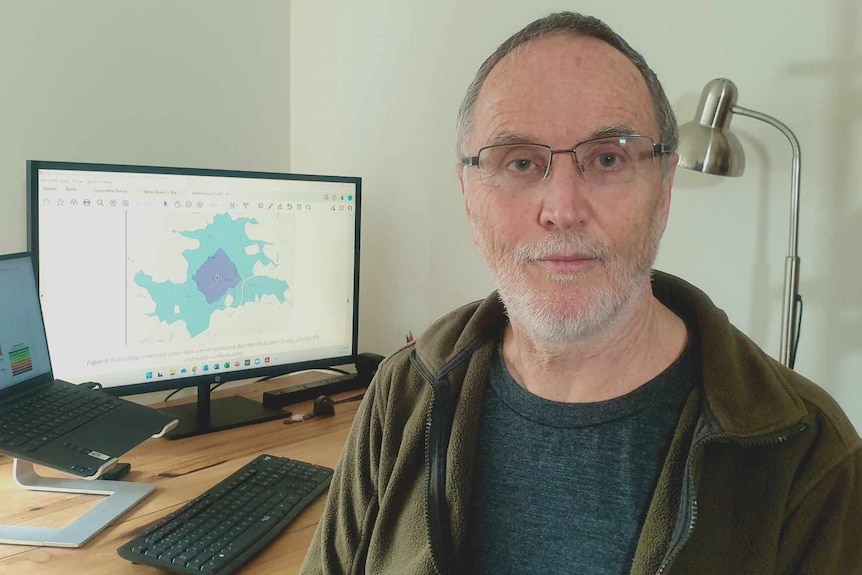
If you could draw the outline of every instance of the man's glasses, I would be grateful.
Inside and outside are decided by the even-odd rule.
[[[598,138],[579,143],[572,149],[554,150],[548,146],[537,144],[505,144],[489,146],[480,149],[478,155],[462,159],[462,164],[469,166],[477,166],[481,180],[487,186],[515,189],[528,187],[538,184],[549,176],[553,155],[563,153],[573,153],[577,168],[585,181],[598,186],[628,183],[637,179],[639,175],[653,167],[656,155],[672,153],[670,145],[654,143],[650,137],[641,135],[627,135]]]

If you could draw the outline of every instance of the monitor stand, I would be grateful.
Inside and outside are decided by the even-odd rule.
[[[0,525],[0,543],[26,545],[76,548],[80,547],[155,489],[155,485],[123,481],[70,479],[66,478],[46,478],[37,474],[31,462],[13,458],[13,477],[18,485],[28,490],[99,495],[109,496],[64,528],[35,527],[16,525]]]
[[[268,421],[285,418],[291,415],[290,411],[266,406],[259,402],[240,396],[233,396],[212,400],[210,384],[206,383],[197,386],[197,403],[159,408],[159,411],[167,413],[179,420],[179,424],[165,435],[168,439],[178,439]]]

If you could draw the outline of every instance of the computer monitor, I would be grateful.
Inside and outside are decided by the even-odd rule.
[[[357,354],[361,178],[165,167],[30,161],[27,167],[30,248],[34,258],[47,338],[55,377],[72,382],[99,382],[109,394],[124,395],[197,386],[198,404],[170,409],[181,423],[170,435],[180,437],[286,416],[286,412],[237,396],[210,401],[211,386],[233,380],[280,375],[293,371],[353,363]]]

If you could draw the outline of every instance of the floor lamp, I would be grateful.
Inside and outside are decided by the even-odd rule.
[[[704,87],[694,121],[680,126],[679,137],[679,166],[696,171],[723,176],[742,176],[745,165],[743,148],[737,137],[728,129],[733,115],[747,116],[764,122],[776,128],[786,136],[792,148],[792,175],[790,217],[789,252],[785,260],[785,268],[779,361],[790,368],[794,366],[801,322],[802,301],[799,291],[799,277],[800,259],[798,255],[798,239],[801,159],[799,143],[795,135],[785,124],[767,115],[736,105],[737,89],[734,83],[727,79],[714,79]]]

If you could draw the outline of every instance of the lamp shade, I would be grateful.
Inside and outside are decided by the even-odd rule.
[[[767,123],[780,131],[787,137],[792,149],[791,212],[788,255],[785,259],[785,278],[782,302],[780,361],[792,369],[794,364],[798,342],[798,332],[801,322],[802,301],[799,292],[799,273],[798,238],[801,167],[801,153],[798,139],[789,127],[777,119],[765,114],[736,105],[737,89],[732,81],[721,78],[710,81],[704,88],[694,121],[679,127],[678,165],[687,169],[722,176],[742,176],[745,164],[743,151],[740,141],[728,130],[733,115],[745,116]]]
[[[706,85],[702,93],[695,120],[679,127],[678,163],[681,167],[705,173],[723,176],[740,176],[744,173],[745,161],[742,145],[729,127],[737,97],[737,88],[729,79],[715,79]]]

